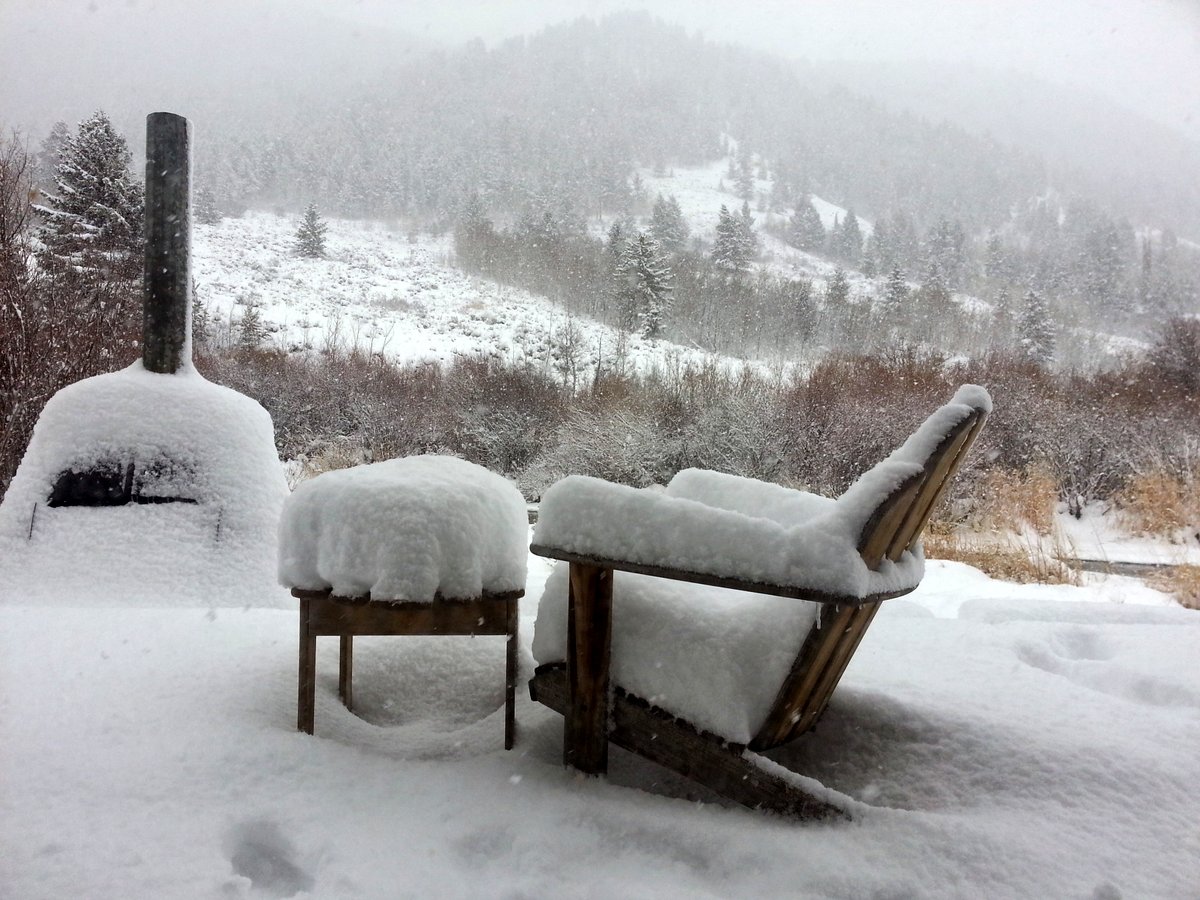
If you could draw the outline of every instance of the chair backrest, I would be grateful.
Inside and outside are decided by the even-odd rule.
[[[982,428],[992,406],[985,390],[970,385],[962,387],[951,402],[932,415],[906,443],[875,469],[884,475],[899,462],[920,468],[898,481],[866,518],[857,547],[868,568],[876,569],[885,558],[896,562],[904,551],[914,549],[934,508]],[[750,746],[755,750],[766,749],[790,741],[813,726],[824,711],[835,688],[882,601],[859,605],[827,603],[803,644],[769,714]]]
[[[933,510],[981,430],[988,415],[988,408],[980,406],[969,406],[960,420],[950,422],[929,454],[920,464],[920,470],[907,477],[892,490],[869,517],[860,535],[857,549],[869,568],[876,569],[884,558],[896,561],[904,551],[914,548]]]

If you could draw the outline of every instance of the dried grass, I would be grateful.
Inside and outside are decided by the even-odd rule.
[[[1048,536],[1052,534],[1058,493],[1056,481],[1045,467],[1035,465],[1023,472],[999,468],[988,471],[975,493],[978,503],[970,517],[969,526],[976,530],[1006,533],[1020,533],[1027,526],[1040,536]]]
[[[956,531],[943,532],[939,529],[926,534],[923,541],[927,558],[962,562],[980,570],[992,578],[1018,583],[1060,584],[1082,585],[1082,574],[1060,561],[1059,557],[1068,555],[1067,551],[1055,537],[1048,541],[1031,536],[1024,538],[1012,532],[992,534],[981,540],[977,537],[965,539]]]
[[[1136,474],[1129,478],[1124,488],[1116,498],[1122,524],[1131,534],[1165,537],[1173,540],[1178,538],[1181,531],[1196,532],[1200,527],[1200,479],[1182,479],[1160,469]]]
[[[1200,565],[1179,565],[1146,579],[1150,586],[1174,596],[1183,607],[1200,611]]]

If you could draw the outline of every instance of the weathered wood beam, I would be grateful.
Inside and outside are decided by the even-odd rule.
[[[767,810],[801,818],[847,818],[845,810],[802,789],[795,782],[772,771],[773,766],[757,764],[758,756],[742,745],[728,742],[713,734],[704,732],[618,687],[612,695],[612,727],[608,737],[614,743],[698,783],[728,799],[753,809]],[[561,666],[542,666],[529,684],[533,699],[565,715],[569,714],[571,707],[567,674]]]
[[[612,570],[572,561],[569,571],[567,678],[569,687],[570,707],[564,718],[564,763],[586,774],[604,774],[607,770],[609,669],[611,650],[612,586]]]

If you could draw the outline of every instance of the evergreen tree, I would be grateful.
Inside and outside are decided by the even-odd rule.
[[[468,271],[486,273],[491,272],[495,257],[497,238],[492,221],[486,215],[479,194],[472,194],[463,207],[454,231],[455,248],[460,264]]]
[[[45,248],[41,256],[45,264],[53,268],[71,267],[91,271],[106,271],[119,278],[136,279],[141,271],[143,258],[142,229],[144,210],[144,189],[130,174],[131,154],[123,137],[115,131],[106,115],[99,111],[79,125],[76,134],[70,137],[62,148],[55,178],[55,193],[46,197],[46,204],[35,207],[45,217],[39,236]]]
[[[742,243],[747,263],[755,258],[758,253],[758,239],[754,227],[755,221],[751,213],[748,202],[744,202],[740,214],[738,222],[739,230],[739,238]]]
[[[1055,332],[1046,300],[1037,291],[1031,290],[1026,294],[1017,322],[1017,336],[1019,350],[1026,358],[1043,366],[1049,365],[1053,359],[1056,341]]]
[[[806,195],[796,206],[789,220],[789,242],[798,248],[810,252],[822,250],[826,240],[826,232],[820,216],[812,202],[811,195]]]
[[[884,293],[884,307],[886,312],[891,315],[897,314],[904,309],[909,296],[909,289],[903,270],[897,265],[892,268],[886,283]]]
[[[716,238],[711,256],[714,266],[722,271],[733,274],[744,274],[749,268],[749,257],[744,222],[729,212],[727,206],[721,205],[716,230]]]
[[[927,320],[937,320],[951,311],[953,303],[951,293],[940,268],[936,263],[931,265],[922,284],[918,290],[916,297],[922,308],[922,314]]]
[[[239,322],[239,344],[248,349],[257,348],[262,342],[266,335],[266,328],[257,305],[248,305],[245,310]]]
[[[606,250],[617,265],[625,251],[627,243],[626,234],[628,230],[622,221],[618,220],[613,222],[608,231],[606,239]]]
[[[678,202],[674,195],[666,198],[659,194],[654,205],[648,231],[660,245],[664,252],[677,255],[685,249],[690,232]]]
[[[961,223],[942,217],[927,234],[924,243],[924,262],[927,267],[937,266],[947,286],[952,288],[960,283],[966,259],[966,234]]]
[[[315,258],[324,256],[326,247],[325,236],[328,226],[320,217],[315,203],[310,203],[305,211],[303,219],[296,233],[296,250],[299,255],[306,257]]]
[[[219,224],[222,215],[217,205],[216,199],[212,192],[206,188],[200,188],[196,193],[194,209],[194,218],[199,224],[212,225]]]
[[[735,186],[737,196],[745,202],[753,198],[754,192],[754,181],[751,166],[748,157],[743,155],[739,159],[736,175]]]
[[[653,238],[640,231],[628,242],[617,269],[620,285],[619,306],[624,324],[631,330],[635,324],[645,338],[656,338],[661,334],[669,311],[673,276],[659,245]]]
[[[35,185],[42,189],[47,189],[54,184],[57,171],[63,150],[70,139],[70,130],[64,121],[57,121],[53,127],[49,135],[44,139],[36,156],[36,162],[33,175]]]
[[[849,210],[839,226],[831,236],[831,247],[834,256],[853,266],[858,266],[861,260],[863,248],[863,238],[861,228],[853,210]]]
[[[825,302],[828,309],[837,309],[848,303],[850,294],[850,286],[844,269],[839,265],[826,283],[825,294]]]

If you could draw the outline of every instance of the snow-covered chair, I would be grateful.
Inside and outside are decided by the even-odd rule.
[[[314,731],[316,637],[340,637],[339,698],[352,709],[352,656],[354,635],[507,635],[505,715],[505,749],[511,749],[514,740],[518,601],[524,593],[527,563],[527,516],[524,498],[510,482],[484,468],[453,457],[430,455],[398,459],[326,473],[300,485],[285,503],[280,525],[279,579],[300,602],[298,728],[310,734]]]
[[[532,553],[570,562],[555,569],[540,600],[533,648],[538,667],[530,684],[531,697],[565,715],[564,761],[583,772],[606,772],[608,741],[660,763],[742,804],[805,816],[844,815],[839,805],[815,794],[805,780],[757,754],[798,737],[816,723],[881,602],[913,591],[924,573],[920,536],[933,508],[984,424],[992,403],[985,389],[967,384],[900,447],[835,499],[709,471],[684,470],[662,491],[634,489],[575,475],[554,484],[543,497]]]

